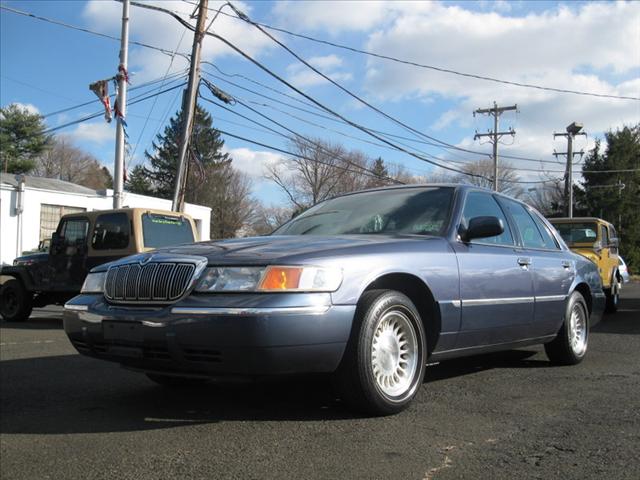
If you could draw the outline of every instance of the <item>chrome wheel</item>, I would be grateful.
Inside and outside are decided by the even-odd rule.
[[[580,356],[584,353],[587,347],[588,329],[586,314],[584,310],[580,304],[575,304],[571,310],[569,326],[569,343],[575,355]]]
[[[405,393],[412,385],[418,365],[418,345],[416,333],[411,321],[405,312],[394,308],[388,311],[382,315],[375,329],[371,347],[371,364],[377,387],[381,392],[390,397],[396,397]]]

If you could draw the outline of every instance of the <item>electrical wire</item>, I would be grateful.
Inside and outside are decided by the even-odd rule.
[[[117,37],[80,27],[53,19],[45,17],[3,5],[0,5],[0,9],[8,11],[12,13],[20,15],[38,20],[71,29],[120,42],[121,38]],[[129,43],[146,48],[155,50],[167,55],[172,55],[172,52],[159,47],[144,43],[130,40]]]
[[[365,50],[329,41],[290,31],[286,29],[251,20],[245,14],[239,15],[233,15],[222,12],[222,14],[231,18],[235,18],[274,31],[298,38],[368,56],[397,63],[469,78],[520,87],[560,93],[623,100],[627,100],[640,101],[640,97],[625,96],[581,91],[539,85],[521,82],[507,80],[476,74],[468,73],[446,68],[416,62]],[[196,4],[187,0],[182,0],[186,3]]]
[[[226,45],[265,72],[297,93],[326,111],[331,114],[340,118],[353,127],[413,157],[443,169],[463,174],[468,176],[489,179],[482,175],[470,173],[454,168],[415,154],[405,149],[370,131],[361,125],[348,119],[297,88],[235,45],[219,35],[211,32],[205,32],[206,35],[214,37]],[[170,15],[181,23],[185,27],[193,31],[193,26],[184,20],[178,15],[166,9],[146,4],[142,4],[138,2],[131,2],[131,5],[142,8],[163,12]]]

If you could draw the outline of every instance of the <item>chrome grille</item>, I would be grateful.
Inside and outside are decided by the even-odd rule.
[[[113,266],[108,271],[105,286],[105,298],[118,303],[131,302],[163,303],[175,301],[183,295],[188,287],[197,266],[191,263],[161,262],[152,262],[143,266],[137,263]]]

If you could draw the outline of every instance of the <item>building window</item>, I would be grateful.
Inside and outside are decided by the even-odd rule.
[[[53,233],[56,231],[58,224],[62,216],[66,214],[86,212],[86,208],[63,206],[59,205],[41,204],[40,221],[40,233],[39,240],[42,241],[51,238]]]

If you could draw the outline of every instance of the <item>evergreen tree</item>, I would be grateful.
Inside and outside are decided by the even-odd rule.
[[[145,155],[149,162],[149,167],[144,167],[145,174],[152,187],[152,193],[157,196],[169,199],[173,198],[177,168],[180,135],[183,118],[183,114],[181,110],[176,116],[171,118],[163,134],[158,134],[156,140],[152,142],[153,149],[152,154],[145,150]],[[203,175],[210,167],[230,163],[231,159],[228,154],[221,152],[224,142],[218,131],[213,128],[211,115],[198,105],[195,112],[193,130],[189,148],[192,154],[187,157],[191,160],[187,185],[186,201],[192,201],[194,189],[189,187],[202,183]]]
[[[576,189],[577,209],[578,214],[600,217],[615,225],[620,239],[620,253],[628,262],[632,271],[640,269],[640,191],[640,161],[640,124],[633,127],[624,127],[619,130],[606,133],[605,138],[607,145],[603,154],[601,150],[601,142],[597,141],[594,149],[590,151],[583,164],[583,177],[582,188]],[[631,172],[608,172],[612,170],[635,170]],[[589,171],[606,172],[600,173],[588,173]]]
[[[369,177],[367,184],[367,188],[373,188],[387,185],[390,183],[388,179],[389,173],[387,168],[382,158],[378,157],[374,162],[371,171],[375,177]]]
[[[127,181],[125,184],[125,188],[128,192],[144,195],[153,195],[153,187],[145,168],[141,165],[137,165],[128,175]]]
[[[45,126],[41,115],[32,113],[16,104],[11,104],[6,107],[0,109],[0,150],[2,161],[2,170],[8,173],[29,173],[36,168],[38,156],[47,149],[51,142],[51,137],[45,134]]]

